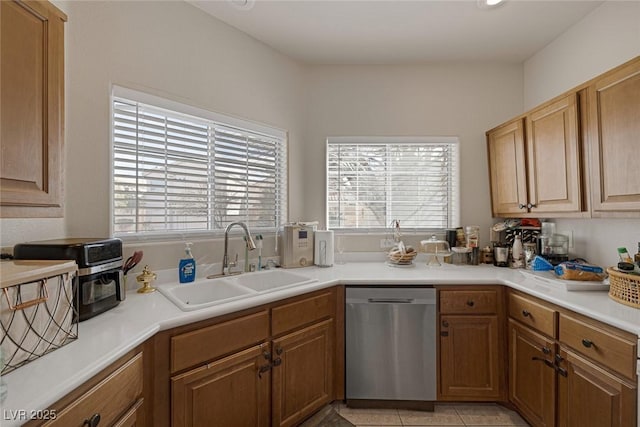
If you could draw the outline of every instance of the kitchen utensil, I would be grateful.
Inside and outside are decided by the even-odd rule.
[[[123,274],[125,275],[131,270],[142,260],[143,256],[143,251],[135,251],[132,256],[128,258],[123,266]]]

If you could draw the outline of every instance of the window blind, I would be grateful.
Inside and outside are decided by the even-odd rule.
[[[418,140],[414,138],[363,138],[355,142],[351,138],[340,139],[327,140],[327,223],[331,229],[363,229],[374,230],[387,228],[393,220],[399,220],[402,228],[425,229],[444,228],[457,226],[459,221],[459,168],[458,143],[456,138],[446,138]]]
[[[210,231],[222,230],[232,221],[244,221],[252,229],[274,229],[285,219],[286,201],[286,142],[284,138],[235,126],[239,119],[233,119],[234,125],[182,113],[128,99],[113,97],[113,229],[115,235]]]

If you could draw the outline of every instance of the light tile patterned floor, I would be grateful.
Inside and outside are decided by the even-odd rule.
[[[434,412],[386,409],[357,409],[349,408],[342,404],[333,405],[340,415],[359,427],[402,426],[486,426],[529,426],[526,422],[515,412],[501,406],[493,404],[436,404]]]

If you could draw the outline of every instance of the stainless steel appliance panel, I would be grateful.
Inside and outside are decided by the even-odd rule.
[[[346,399],[436,401],[436,290],[429,288],[372,288],[355,287],[346,289]]]

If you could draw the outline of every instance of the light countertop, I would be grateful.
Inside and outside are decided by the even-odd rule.
[[[570,292],[558,283],[526,275],[517,270],[486,265],[474,266],[454,266],[445,264],[440,267],[427,267],[423,261],[410,268],[396,268],[377,262],[352,262],[327,268],[311,267],[291,270],[317,280],[311,283],[256,295],[190,312],[183,312],[160,293],[138,294],[133,290],[128,292],[127,299],[114,309],[79,324],[79,338],[63,347],[36,360],[2,377],[8,388],[8,396],[0,408],[0,423],[3,427],[17,425],[27,421],[11,419],[18,410],[30,411],[44,409],[85,382],[132,349],[160,331],[230,313],[336,285],[395,285],[402,286],[425,285],[480,285],[498,284],[505,285],[640,336],[640,310],[617,303],[609,298],[606,291],[584,291]],[[175,271],[158,273],[160,283],[171,281]]]

